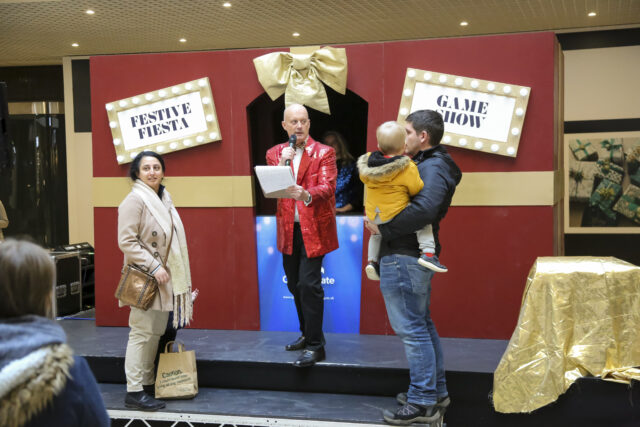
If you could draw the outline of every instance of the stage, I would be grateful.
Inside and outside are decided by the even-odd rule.
[[[345,334],[326,334],[327,359],[311,368],[295,369],[292,364],[299,352],[284,352],[284,345],[297,337],[297,333],[287,332],[185,329],[179,331],[178,338],[190,350],[195,350],[198,364],[199,395],[191,400],[167,401],[167,407],[159,412],[147,413],[125,409],[123,401],[125,392],[124,359],[128,329],[123,327],[96,327],[90,311],[60,321],[75,352],[87,359],[99,383],[105,403],[115,426],[122,425],[133,419],[144,419],[151,425],[170,425],[177,421],[201,424],[239,426],[353,426],[384,425],[381,410],[398,408],[394,396],[408,387],[408,369],[401,341],[396,336]],[[631,426],[640,423],[640,387],[636,383],[628,386],[592,378],[581,379],[555,403],[530,414],[510,415],[495,413],[490,402],[493,373],[507,345],[507,341],[451,338],[442,338],[449,391],[452,401],[444,419],[446,426],[597,426]],[[130,426],[145,425],[140,421],[134,421]]]

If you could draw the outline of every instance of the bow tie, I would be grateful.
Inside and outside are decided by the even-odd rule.
[[[295,148],[298,149],[303,149],[303,151],[306,145],[306,141],[304,141],[300,143],[296,143]]]

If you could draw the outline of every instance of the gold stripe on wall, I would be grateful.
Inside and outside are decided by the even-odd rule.
[[[554,184],[555,173],[551,171],[543,171],[541,172],[484,172],[464,173],[461,181],[452,200],[452,206],[553,206],[557,200]]]
[[[558,180],[558,175],[552,171],[542,172],[485,172],[463,173],[463,178],[457,189],[452,202],[452,206],[553,206],[562,194],[555,189],[554,181]],[[254,207],[254,182],[252,176],[230,176],[226,177],[201,176],[197,177],[166,177],[164,183],[170,192],[177,207]],[[104,178],[93,178],[93,207],[117,207],[131,189],[131,181],[127,178],[102,177]]]
[[[250,207],[254,206],[253,176],[199,176],[197,177],[168,177],[164,179],[163,183],[171,194],[174,204],[178,207]],[[129,178],[113,177],[94,177],[92,181],[93,201],[93,207],[117,207],[130,191],[132,182]]]

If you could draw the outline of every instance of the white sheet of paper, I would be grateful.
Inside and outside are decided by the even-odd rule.
[[[285,198],[289,197],[285,190],[289,187],[296,184],[290,166],[255,166],[256,175],[266,198]]]

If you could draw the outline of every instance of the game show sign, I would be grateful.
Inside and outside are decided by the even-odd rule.
[[[409,68],[406,74],[398,118],[402,123],[411,112],[423,109],[435,110],[442,114],[445,124],[445,132],[441,143],[458,147],[512,157],[516,157],[531,88],[512,84],[502,83]]]
[[[209,80],[206,77],[137,95],[105,104],[113,139],[118,164],[129,163],[141,150],[150,150],[160,153],[172,152],[220,140],[221,137]]]

